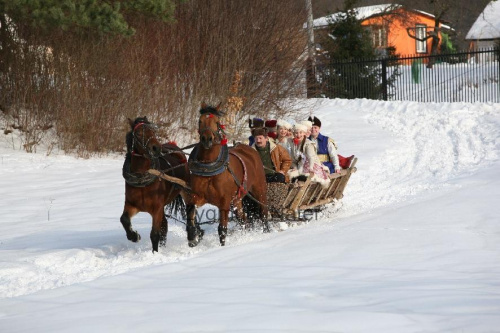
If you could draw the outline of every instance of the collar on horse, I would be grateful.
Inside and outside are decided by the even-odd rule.
[[[190,155],[188,163],[189,169],[191,173],[200,176],[208,177],[218,175],[225,171],[227,169],[230,173],[238,187],[237,197],[240,198],[246,195],[247,191],[246,187],[247,183],[247,171],[245,163],[240,156],[228,149],[227,145],[222,145],[218,157],[215,161],[207,163],[203,163],[197,160],[197,154],[199,147],[197,144]],[[233,171],[229,166],[229,154],[233,155],[239,160],[243,167],[243,178],[240,183]]]
[[[196,145],[190,155],[188,162],[189,169],[191,173],[200,176],[206,176],[204,177],[214,176],[220,174],[225,171],[228,166],[229,160],[229,150],[227,145],[222,145],[218,156],[216,160],[212,162],[204,163],[197,160],[199,145]]]
[[[158,177],[149,173],[132,172],[130,168],[131,166],[131,154],[127,153],[125,161],[122,170],[122,174],[125,181],[128,185],[135,187],[145,187],[150,185],[156,181]],[[151,168],[157,169],[159,165],[158,159],[152,160],[152,164]]]

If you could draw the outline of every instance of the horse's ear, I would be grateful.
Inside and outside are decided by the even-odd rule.
[[[143,116],[144,121],[145,123],[149,123],[149,119],[148,121],[147,116]]]
[[[215,109],[217,110],[215,111],[219,111],[220,107],[222,104],[222,102],[220,102]]]
[[[207,104],[204,102],[202,102],[201,107],[203,109],[207,108]]]
[[[132,129],[134,126],[134,121],[129,118],[127,118],[128,122]]]

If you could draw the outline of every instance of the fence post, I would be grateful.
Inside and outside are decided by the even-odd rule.
[[[493,55],[494,58],[496,55],[498,69],[497,88],[498,88],[496,93],[497,97],[497,102],[500,102],[500,44],[498,44],[495,48],[495,52]]]
[[[388,100],[388,96],[387,77],[387,58],[385,58],[381,60],[382,64],[382,88],[383,100],[386,101]]]

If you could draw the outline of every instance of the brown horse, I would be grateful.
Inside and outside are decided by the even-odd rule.
[[[218,207],[220,220],[218,230],[220,244],[224,246],[227,233],[228,217],[231,206],[235,207],[237,217],[244,220],[243,205],[242,199],[246,196],[251,199],[258,210],[258,217],[264,224],[264,230],[268,230],[267,219],[266,184],[264,169],[259,154],[251,147],[241,144],[228,149],[223,126],[219,119],[224,115],[219,111],[219,107],[213,107],[203,104],[200,111],[199,128],[200,142],[194,147],[189,159],[189,168],[191,173],[189,185],[192,191],[192,200],[197,207],[209,203]],[[194,229],[195,223],[193,211],[187,211],[187,225]],[[196,235],[190,235],[188,229],[188,241],[196,241]]]
[[[182,196],[188,202],[189,197],[180,186],[166,181],[162,181],[157,177],[148,173],[147,169],[156,169],[162,171],[171,176],[182,179],[187,182],[189,178],[189,172],[187,168],[187,162],[183,153],[176,145],[168,144],[161,145],[156,136],[155,126],[148,121],[146,117],[140,117],[133,121],[128,119],[131,129],[127,136],[127,154],[123,169],[123,175],[126,181],[125,190],[125,202],[123,214],[120,219],[128,239],[133,242],[138,242],[141,238],[138,232],[132,229],[131,218],[139,212],[148,212],[152,217],[152,228],[150,236],[153,252],[158,251],[158,246],[165,246],[168,224],[164,209],[166,205],[170,210],[184,210],[184,202]]]

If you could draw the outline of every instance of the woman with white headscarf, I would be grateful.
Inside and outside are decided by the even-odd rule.
[[[288,133],[292,128],[291,124],[281,119],[280,118],[277,122],[277,138],[275,139],[275,143],[280,145],[285,148],[288,152],[291,155],[292,140],[289,136]]]
[[[330,181],[328,174],[323,165],[320,161],[316,153],[317,149],[314,143],[306,137],[307,126],[300,124],[296,124],[294,127],[294,137],[291,149],[292,165],[288,173],[290,179],[303,175],[308,176],[313,172],[312,180],[320,183],[325,187],[329,185]]]

